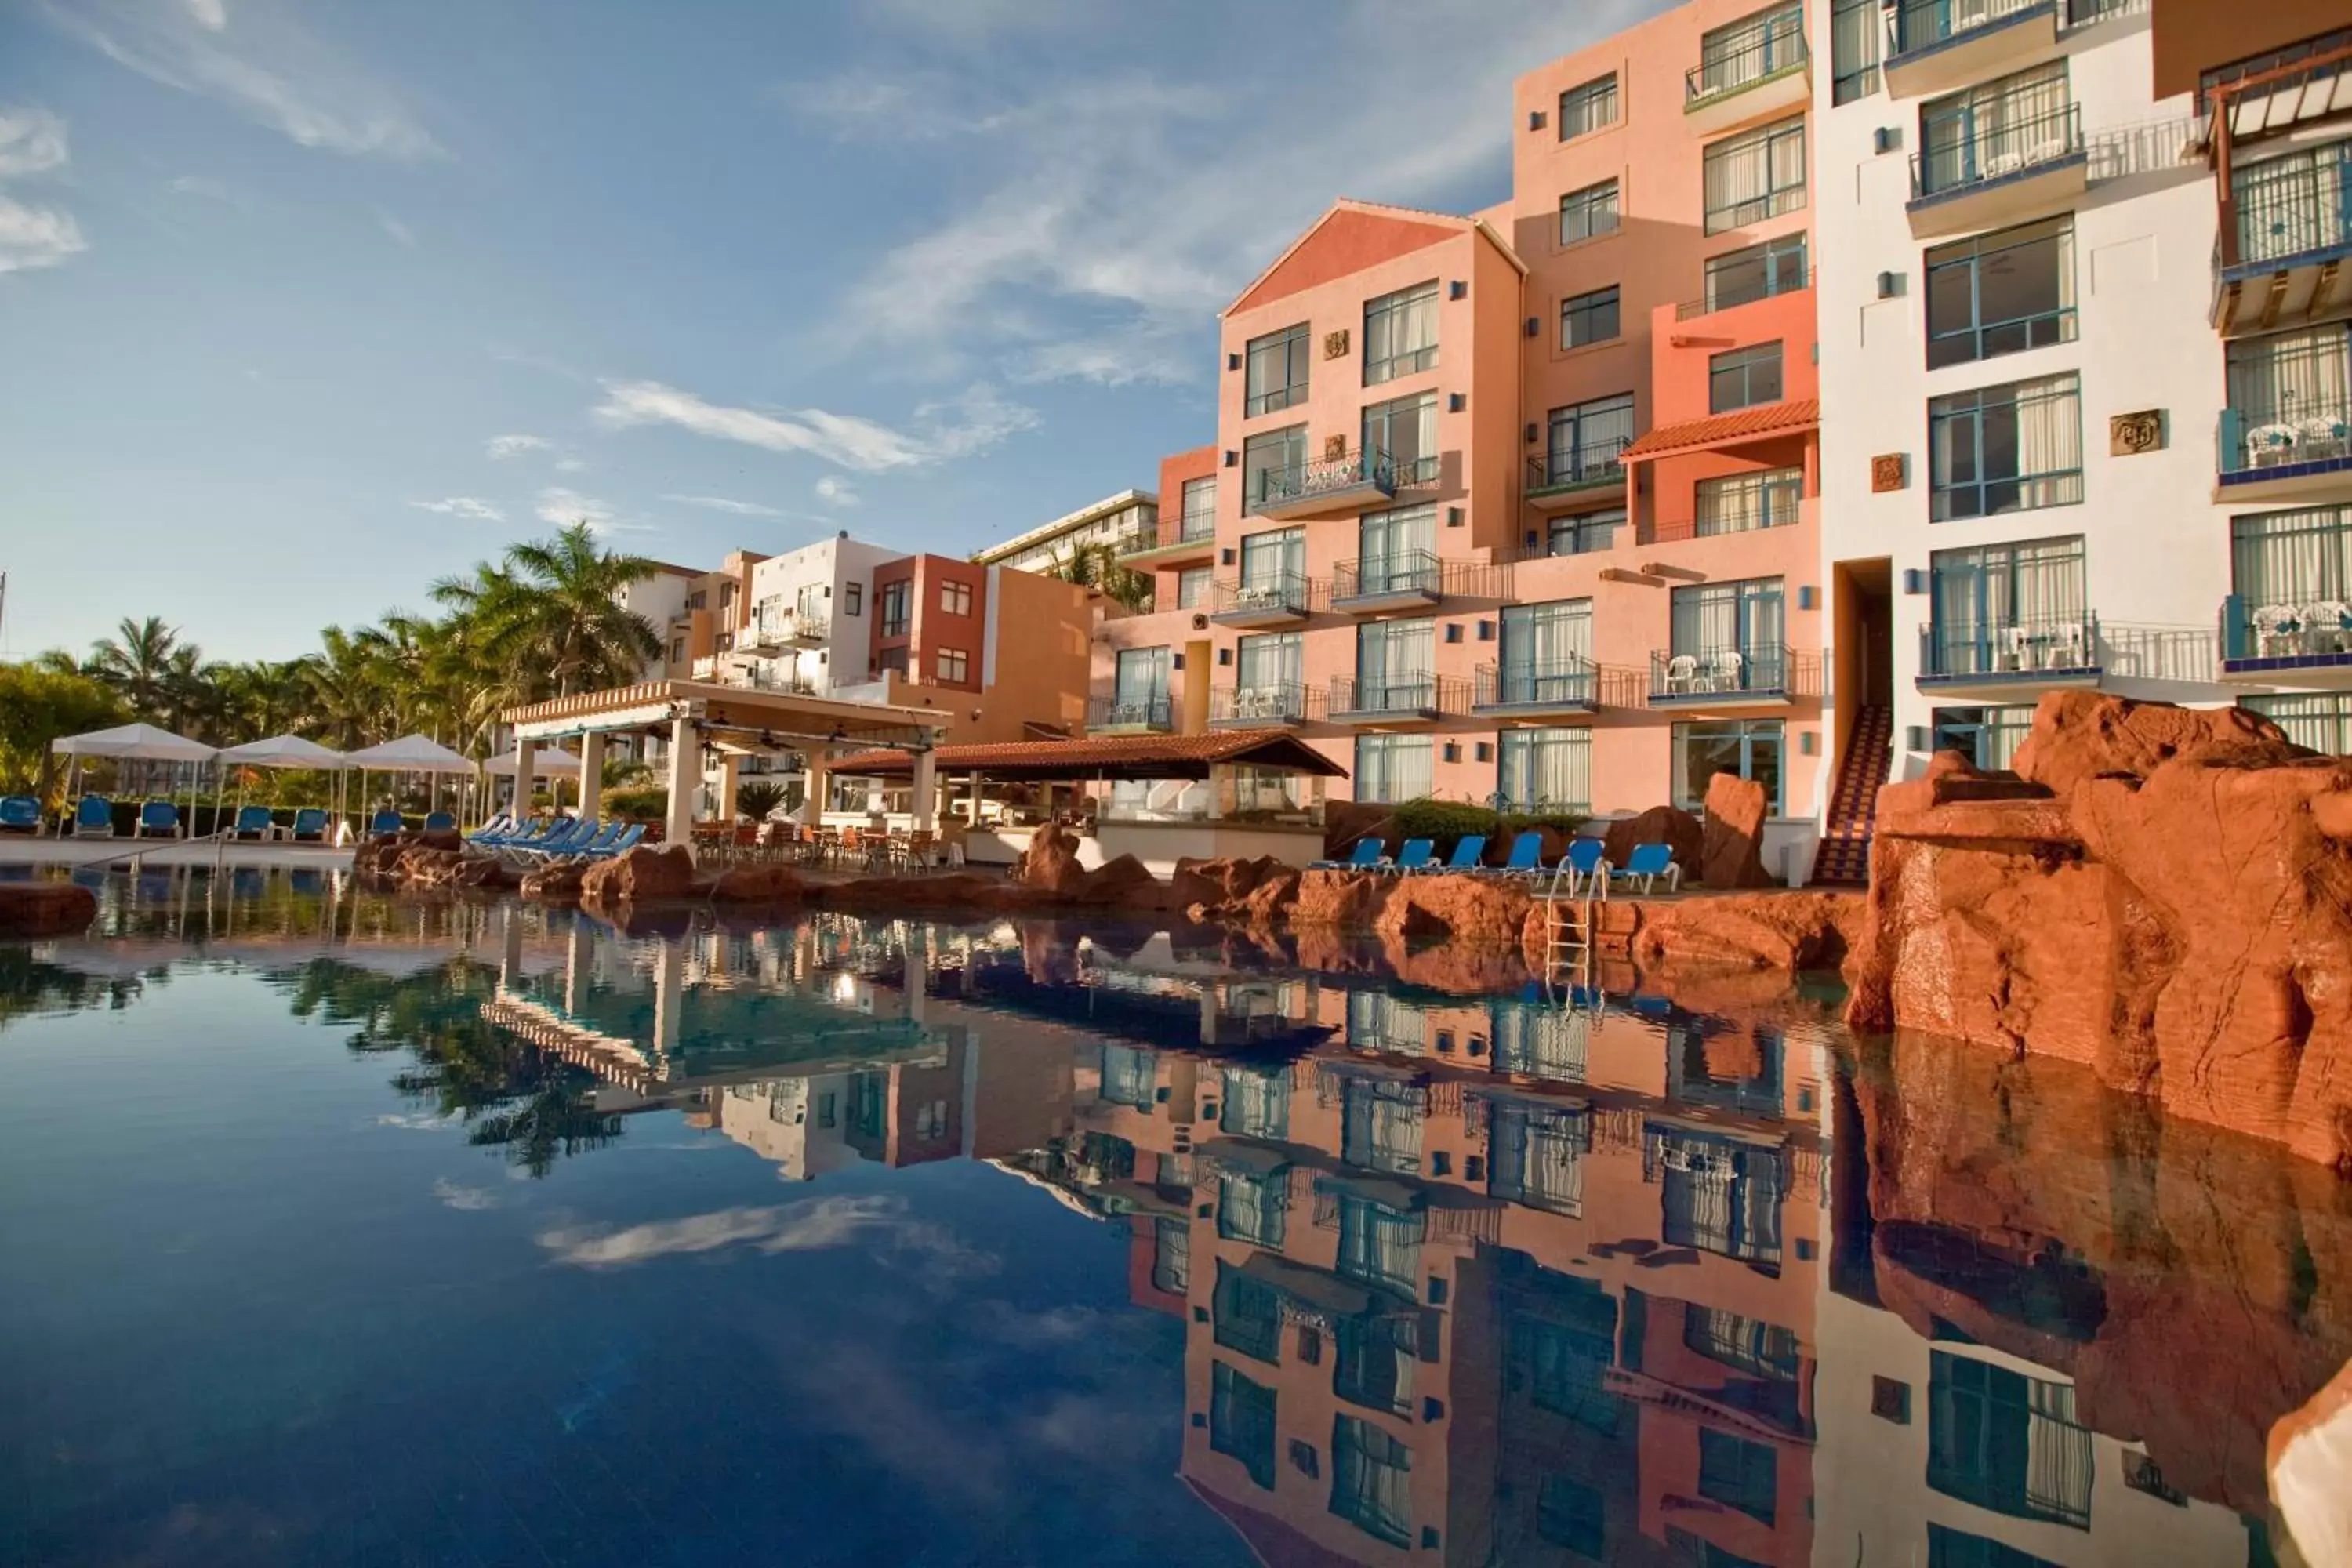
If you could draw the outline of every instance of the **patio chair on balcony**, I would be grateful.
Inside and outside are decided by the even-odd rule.
[[[2344,457],[2352,443],[2352,429],[2342,417],[2318,416],[2303,419],[2298,427],[2297,461],[2309,461]]]
[[[2032,668],[2031,635],[2021,625],[1999,628],[1996,637],[1994,664],[1996,669],[2023,671]]]
[[[2319,601],[2303,607],[2304,646],[2306,651],[2315,654],[2352,652],[2352,606],[2339,601]]]
[[[1707,689],[1717,691],[1737,691],[1744,689],[1743,675],[1746,662],[1739,652],[1726,650],[1714,655],[1707,676]]]
[[[2294,424],[2282,420],[2253,426],[2245,433],[2248,468],[2256,468],[2282,466],[2299,460],[2297,453],[2301,433]]]
[[[1696,658],[1689,655],[1674,655],[1666,662],[1665,690],[1670,694],[1699,691]]]
[[[2043,668],[2051,669],[2074,669],[2087,667],[2091,663],[2086,628],[2082,623],[2063,623],[2053,628],[2043,646]]]
[[[2252,616],[2256,640],[2256,656],[2260,658],[2282,657],[2299,651],[2303,627],[2303,613],[2294,605],[2266,605],[2257,608]]]

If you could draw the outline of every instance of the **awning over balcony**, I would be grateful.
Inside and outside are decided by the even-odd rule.
[[[1821,407],[1817,399],[1798,399],[1763,405],[1717,416],[1653,428],[1626,447],[1622,458],[1626,463],[1643,462],[1702,451],[1747,445],[1801,433],[1819,426]]]
[[[1346,770],[1283,730],[1264,729],[1188,735],[1134,735],[1030,742],[1005,742],[940,746],[932,753],[939,770],[949,773],[974,772],[1007,781],[1054,782],[1133,779],[1207,779],[1213,765],[1244,765],[1326,777],[1346,777]],[[834,773],[858,776],[889,776],[911,773],[914,760],[908,752],[884,749],[839,757],[828,765]]]

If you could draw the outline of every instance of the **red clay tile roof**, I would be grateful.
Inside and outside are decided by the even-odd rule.
[[[1210,763],[1244,762],[1341,778],[1347,771],[1283,729],[1258,729],[1192,734],[1085,737],[1054,741],[943,745],[935,749],[936,766],[946,772],[977,771],[1007,777],[1066,780],[1097,777],[1205,777]],[[850,774],[908,773],[913,767],[911,753],[896,749],[861,752],[829,762],[829,772]]]
[[[1815,398],[1778,402],[1650,430],[1623,450],[1622,457],[1630,460],[1651,458],[1738,441],[1745,441],[1818,426],[1821,406]]]

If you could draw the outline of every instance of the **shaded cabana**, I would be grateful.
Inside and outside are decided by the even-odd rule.
[[[215,781],[215,823],[220,823],[226,795],[227,774],[231,769],[251,767],[335,773],[335,786],[339,794],[348,764],[343,754],[301,736],[289,733],[225,749],[216,754],[222,768]],[[243,786],[239,784],[238,806],[243,806]],[[332,803],[340,815],[341,802]]]
[[[68,781],[68,798],[78,793],[79,765],[85,758],[121,761],[160,762],[185,767],[188,805],[187,831],[193,832],[203,764],[215,759],[217,752],[213,747],[144,722],[135,722],[101,731],[52,740],[49,749],[53,753],[72,756],[75,773]]]
[[[362,811],[365,810],[366,773],[371,771],[425,773],[435,779],[434,802],[437,807],[438,779],[445,775],[472,776],[477,767],[476,762],[421,734],[415,733],[346,754],[344,765],[361,771]]]

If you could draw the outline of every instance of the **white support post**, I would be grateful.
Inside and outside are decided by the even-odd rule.
[[[583,820],[595,820],[601,809],[601,773],[604,762],[605,737],[603,731],[591,731],[583,735],[581,750],[581,779],[579,797],[579,814]]]
[[[664,832],[667,844],[690,846],[696,795],[699,786],[699,748],[691,718],[682,714],[673,721],[669,741],[667,815]]]
[[[803,826],[821,827],[825,800],[829,792],[829,772],[822,748],[811,747],[803,752],[806,781],[806,793],[801,814]]]
[[[915,752],[913,762],[912,827],[916,831],[929,833],[935,829],[938,784],[936,752],[927,746]]]
[[[514,815],[518,821],[527,820],[530,815],[533,783],[533,744],[518,736],[515,742],[514,795]]]

